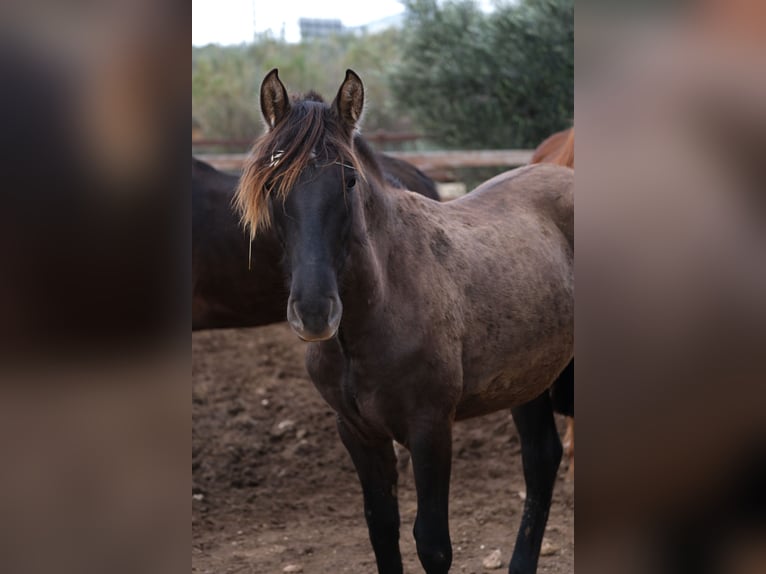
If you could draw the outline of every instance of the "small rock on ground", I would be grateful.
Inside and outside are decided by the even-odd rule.
[[[501,568],[502,564],[501,555],[501,551],[498,549],[496,549],[483,559],[482,564],[485,569],[490,569],[492,570]]]
[[[303,569],[302,565],[298,564],[288,564],[283,568],[283,572],[286,573],[298,573],[303,571]]]
[[[540,556],[549,556],[554,554],[558,552],[559,547],[546,541],[543,541],[540,552]]]

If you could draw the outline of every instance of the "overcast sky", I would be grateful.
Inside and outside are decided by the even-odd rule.
[[[403,5],[396,0],[197,0],[192,0],[193,19],[192,38],[192,45],[204,45],[209,43],[232,44],[252,41],[254,29],[258,33],[270,30],[278,37],[284,24],[287,41],[298,41],[300,37],[298,25],[298,19],[302,17],[315,18],[338,18],[347,26],[354,26],[366,24],[404,11]]]
[[[301,39],[297,20],[302,17],[316,18],[340,19],[345,26],[357,26],[367,24],[403,12],[404,8],[399,0],[192,0],[193,19],[192,44],[197,46],[213,43],[226,45],[252,41],[254,31],[260,33],[270,30],[278,38],[284,25],[286,41],[296,42]],[[494,0],[477,0],[485,11],[490,10]]]

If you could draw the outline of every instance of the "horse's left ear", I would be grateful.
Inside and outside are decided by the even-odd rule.
[[[278,69],[274,67],[265,77],[261,85],[260,94],[260,102],[262,114],[269,128],[272,129],[289,113],[291,107],[286,89],[278,76]]]
[[[364,101],[364,89],[363,84],[359,76],[352,70],[348,69],[344,80],[340,87],[333,104],[342,122],[350,134],[357,126],[361,117]]]

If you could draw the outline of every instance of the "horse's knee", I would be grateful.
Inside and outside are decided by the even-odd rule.
[[[397,540],[400,526],[400,520],[398,512],[395,508],[391,508],[374,510],[369,505],[365,507],[365,516],[370,533],[378,536],[389,537],[395,534]]]

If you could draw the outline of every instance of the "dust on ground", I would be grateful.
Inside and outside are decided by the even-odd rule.
[[[305,372],[303,357],[305,348],[285,323],[261,328],[198,332],[192,335],[193,366],[192,499],[192,572],[202,574],[280,574],[291,564],[308,574],[375,574],[375,563],[363,515],[361,489],[351,462],[336,433],[333,411],[324,403]],[[483,574],[482,560],[499,548],[503,567],[495,572],[506,571],[522,510],[524,485],[518,438],[508,410],[455,425],[450,504],[450,529],[453,547],[452,573]],[[571,574],[574,569],[574,487],[561,463],[544,543],[546,555],[541,556],[538,573]],[[411,474],[400,478],[401,546],[406,573],[423,572],[417,558],[412,532],[417,503]]]

